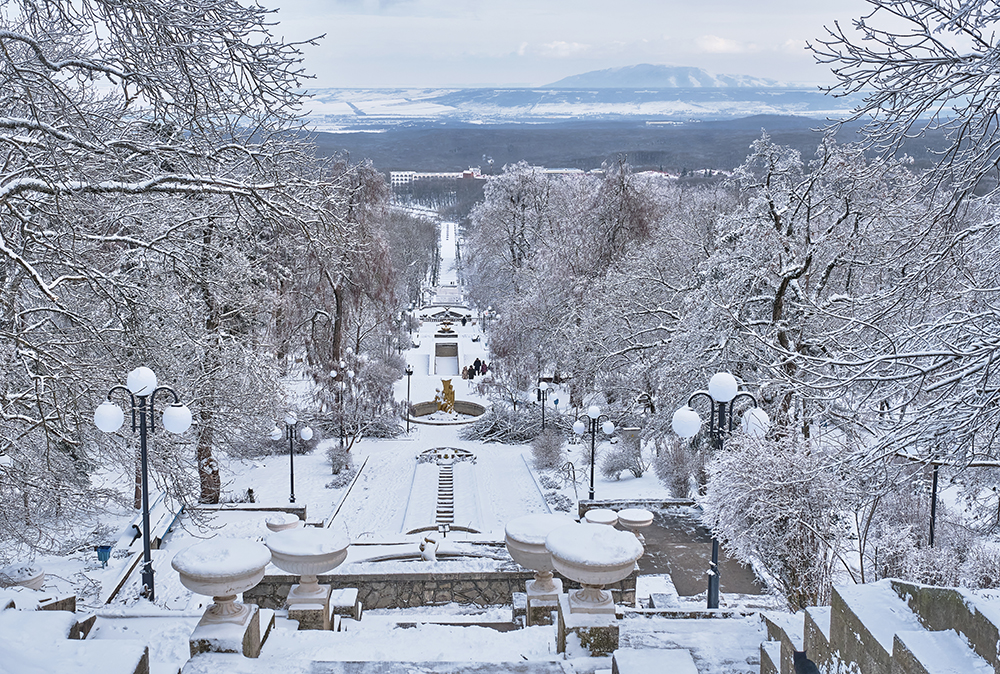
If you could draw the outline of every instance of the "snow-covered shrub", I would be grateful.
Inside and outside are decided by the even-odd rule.
[[[560,480],[548,473],[541,473],[539,476],[539,481],[542,487],[546,489],[558,489],[562,486]]]
[[[545,498],[547,502],[554,510],[562,512],[570,512],[573,507],[573,500],[561,493],[556,491],[545,492]]]
[[[969,551],[961,570],[961,584],[967,587],[983,589],[991,589],[1000,588],[1000,548],[994,545],[979,544],[973,546]]]
[[[475,422],[464,427],[461,433],[461,437],[466,440],[507,444],[526,444],[530,442],[536,437],[540,423],[540,414],[529,407],[520,406],[515,414],[512,408],[499,404],[491,407]]]
[[[329,489],[337,489],[347,487],[354,478],[358,471],[353,465],[349,465],[334,476],[334,478],[324,486]]]
[[[620,479],[621,472],[627,470],[632,473],[634,477],[639,478],[648,470],[649,464],[643,460],[641,449],[641,443],[638,437],[625,436],[622,440],[617,443],[610,445],[610,448],[604,451],[601,461],[601,473],[607,478]]]
[[[537,470],[548,470],[557,469],[564,463],[563,448],[563,439],[561,435],[552,431],[547,431],[537,436],[531,443],[534,465]]]
[[[907,556],[902,577],[907,580],[930,585],[955,587],[959,584],[961,561],[957,550],[950,546],[938,546],[936,547],[924,547],[912,549]]]
[[[678,438],[672,438],[657,443],[657,452],[653,466],[658,479],[670,492],[674,498],[686,498],[690,495],[692,478],[703,474],[705,467],[705,457],[703,453],[691,449],[689,441]]]
[[[395,438],[404,432],[404,428],[399,420],[400,416],[394,413],[389,414],[383,414],[372,419],[363,425],[362,431],[362,435],[369,438],[388,439]]]
[[[840,515],[845,509],[845,491],[837,457],[825,446],[797,438],[790,432],[773,441],[763,441],[736,434],[708,466],[709,478],[707,493],[701,500],[704,507],[703,519],[730,555],[742,562],[761,564],[793,610],[828,603],[831,590],[834,567],[838,566],[847,532]]]
[[[350,453],[344,449],[338,444],[332,444],[327,451],[327,457],[331,464],[332,472],[335,476],[341,474],[345,469],[349,470],[352,466],[352,457]]]

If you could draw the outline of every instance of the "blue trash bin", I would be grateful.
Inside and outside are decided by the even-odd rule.
[[[111,555],[112,545],[99,545],[95,547],[99,561],[102,563],[102,567],[106,567]]]

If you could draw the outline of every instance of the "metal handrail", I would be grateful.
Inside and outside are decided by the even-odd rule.
[[[577,482],[575,470],[575,465],[569,460],[562,468],[566,471],[567,477],[566,479],[571,480],[574,487],[574,492],[575,500],[579,503],[579,498],[577,488]]]

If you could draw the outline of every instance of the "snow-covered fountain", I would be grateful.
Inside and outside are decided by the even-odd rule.
[[[350,542],[346,533],[313,527],[302,527],[277,532],[267,537],[266,546],[270,551],[273,564],[284,571],[300,576],[300,583],[292,585],[286,601],[290,619],[299,621],[300,629],[330,629],[330,598],[332,587],[320,586],[317,575],[326,573],[337,567],[346,559]]]
[[[213,603],[209,606],[190,638],[191,656],[207,651],[241,653],[247,657],[258,657],[260,650],[259,608],[253,604],[245,604],[237,600],[237,595],[257,585],[263,577],[265,568],[271,560],[271,554],[265,546],[253,541],[224,538],[218,538],[193,545],[174,556],[171,565],[178,572],[181,583],[192,592],[213,597]]]
[[[508,522],[505,528],[505,540],[507,549],[512,559],[521,566],[535,572],[534,580],[526,582],[527,608],[527,625],[551,624],[551,612],[557,609],[558,598],[562,591],[562,580],[553,577],[553,567],[550,553],[545,545],[546,537],[555,529],[575,524],[574,520],[566,515],[541,513],[522,516]]]

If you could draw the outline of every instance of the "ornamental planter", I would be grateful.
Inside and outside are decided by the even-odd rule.
[[[546,539],[546,546],[550,553],[554,569],[564,576],[582,584],[582,589],[570,593],[569,604],[572,613],[614,613],[614,606],[610,593],[603,589],[604,585],[622,580],[632,573],[636,560],[643,554],[643,546],[633,534],[602,524],[581,523],[554,529]]]
[[[236,595],[256,586],[264,576],[264,571],[271,558],[270,551],[260,543],[244,540],[220,538],[196,544],[180,552],[173,558],[171,565],[178,573],[182,584],[194,593],[213,597],[214,603],[208,607],[201,623],[229,623],[244,624],[251,611],[244,603],[236,601]]]

